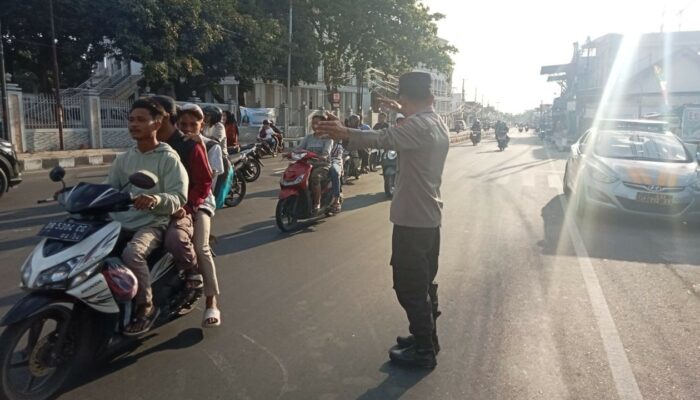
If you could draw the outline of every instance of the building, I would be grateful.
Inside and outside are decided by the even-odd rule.
[[[549,76],[548,81],[558,83],[562,90],[561,96],[554,100],[552,112],[554,135],[561,147],[574,140],[591,125],[596,117],[615,118],[641,118],[650,114],[668,114],[685,105],[700,102],[700,32],[678,32],[666,33],[660,32],[641,35],[637,39],[616,34],[608,34],[594,40],[587,40],[583,47],[575,43],[572,59],[568,64],[543,66],[540,74]]]

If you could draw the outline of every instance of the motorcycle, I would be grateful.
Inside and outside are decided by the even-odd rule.
[[[397,173],[398,159],[398,153],[393,150],[388,150],[384,152],[382,159],[382,173],[384,180],[384,189],[385,193],[388,198],[393,198],[394,193],[395,189],[395,182]]]
[[[118,257],[126,243],[120,223],[111,219],[109,213],[129,210],[133,203],[131,194],[116,190],[109,185],[81,183],[67,189],[63,180],[66,171],[57,166],[50,173],[50,180],[64,184],[55,199],[39,200],[40,204],[57,200],[70,215],[62,222],[50,222],[39,231],[40,241],[21,268],[21,288],[28,294],[16,303],[0,322],[5,328],[0,339],[0,398],[15,399],[44,399],[52,397],[64,386],[86,372],[93,362],[113,356],[130,339],[121,334],[131,319],[135,278]],[[201,295],[201,291],[188,298],[184,273],[175,268],[172,256],[159,248],[149,256],[148,261],[153,293],[153,301],[159,316],[153,326],[159,326],[191,311],[194,303]],[[148,189],[157,185],[157,177],[146,171],[130,175],[129,181],[134,187]]]
[[[250,183],[256,181],[259,177],[261,173],[261,170],[264,165],[261,160],[261,154],[260,145],[256,143],[244,146],[239,149],[233,151],[229,151],[229,155],[241,154],[246,157],[241,173],[246,182]]]
[[[277,139],[273,137],[273,145],[269,144],[266,140],[259,138],[256,139],[260,147],[260,154],[261,156],[265,155],[269,155],[273,157],[273,158],[277,156],[277,152],[278,144]]]
[[[472,142],[475,147],[481,140],[481,131],[472,131],[470,134],[470,139]]]
[[[247,186],[245,177],[246,175],[245,171],[247,167],[247,156],[241,153],[229,155],[229,161],[233,171],[231,178],[232,179],[229,192],[228,192],[224,201],[225,206],[230,207],[234,207],[240,204],[245,197]]]
[[[285,157],[293,161],[285,171],[280,181],[280,191],[276,208],[275,218],[278,228],[283,232],[294,231],[300,227],[300,220],[311,219],[323,214],[331,216],[331,205],[333,198],[330,179],[326,178],[322,180],[321,185],[322,189],[320,211],[317,215],[313,212],[312,195],[309,180],[313,167],[310,161],[319,158],[315,153],[307,151],[288,153]]]
[[[361,172],[360,165],[361,167],[361,161],[359,155],[357,151],[353,151],[345,150],[343,157],[343,183],[345,183],[350,176],[354,176],[356,180],[360,178]]]
[[[379,149],[369,149],[369,160],[368,167],[371,172],[376,172],[377,166],[381,164],[381,153]]]
[[[500,133],[496,135],[496,138],[498,143],[498,147],[500,151],[504,151],[508,146],[508,143],[510,139],[508,138],[507,134],[500,134]]]

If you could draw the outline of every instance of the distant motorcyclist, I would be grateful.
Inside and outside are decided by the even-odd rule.
[[[509,128],[506,123],[500,120],[498,120],[495,125],[494,129],[495,129],[496,136],[497,138],[501,138],[505,137],[508,141],[510,139],[508,136]]]
[[[481,132],[482,129],[481,125],[481,121],[479,119],[475,119],[471,127],[471,130],[474,132]]]

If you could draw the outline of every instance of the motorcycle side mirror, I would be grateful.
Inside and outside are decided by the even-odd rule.
[[[60,166],[55,166],[57,167],[52,168],[49,174],[51,181],[56,182],[61,182],[65,176],[65,170],[64,168]]]
[[[129,176],[129,181],[132,185],[141,189],[151,189],[157,185],[158,181],[158,177],[152,173],[148,171],[143,170],[135,173]]]

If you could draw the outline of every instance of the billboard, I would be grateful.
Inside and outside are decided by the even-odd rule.
[[[240,126],[261,126],[264,120],[276,120],[276,108],[254,108],[240,107]]]

